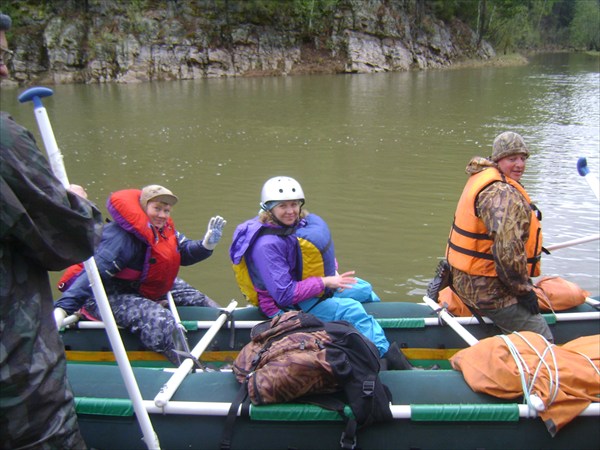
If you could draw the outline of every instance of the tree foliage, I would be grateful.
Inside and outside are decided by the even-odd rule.
[[[478,41],[486,38],[498,51],[505,52],[520,48],[567,47],[572,46],[578,49],[600,49],[600,0],[368,0],[274,0],[129,0],[125,2],[104,0],[2,0],[2,10],[11,15],[16,24],[21,25],[59,13],[74,15],[112,14],[116,11],[132,16],[141,15],[148,10],[165,7],[181,15],[204,15],[207,19],[219,21],[226,27],[242,23],[274,26],[282,29],[299,31],[306,41],[325,41],[332,31],[337,13],[344,8],[357,8],[364,4],[375,5],[380,2],[380,10],[391,4],[402,7],[415,26],[424,26],[422,20],[425,14],[430,14],[441,20],[448,22],[458,19],[466,23],[476,32]]]
[[[575,47],[590,50],[600,50],[600,0],[577,0],[575,3],[575,10],[573,19],[569,26],[571,42]]]
[[[562,47],[573,46],[577,48],[599,49],[600,31],[600,0],[428,0],[427,3],[433,13],[439,18],[446,21],[457,18],[466,22],[478,33],[478,37],[486,37],[499,51],[506,52],[519,48],[538,48],[547,46]]]

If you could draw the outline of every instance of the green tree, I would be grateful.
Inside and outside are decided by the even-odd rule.
[[[576,0],[574,16],[569,28],[570,32],[571,42],[576,48],[584,48],[590,50],[600,50],[600,0]]]
[[[489,31],[492,39],[496,46],[505,54],[523,45],[530,30],[530,25],[528,21],[528,8],[522,1],[516,0],[495,0],[489,19]]]

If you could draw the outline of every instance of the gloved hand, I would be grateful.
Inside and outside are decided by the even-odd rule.
[[[211,218],[208,224],[207,231],[201,244],[208,250],[213,250],[222,237],[222,231],[227,222],[221,216],[216,216]]]
[[[517,300],[519,304],[520,304],[533,314],[539,314],[540,312],[537,295],[533,289],[526,294],[520,295],[522,296],[517,296]]]
[[[60,308],[55,308],[54,311],[54,316],[57,328],[59,330],[64,327],[63,326],[63,322],[65,318],[66,318],[68,314],[67,313],[64,309]]]

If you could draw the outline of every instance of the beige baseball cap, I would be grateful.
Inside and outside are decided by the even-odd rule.
[[[145,210],[149,201],[156,201],[165,203],[170,205],[174,205],[177,203],[178,199],[170,190],[162,186],[158,185],[150,185],[143,188],[141,192],[140,201],[141,206]]]

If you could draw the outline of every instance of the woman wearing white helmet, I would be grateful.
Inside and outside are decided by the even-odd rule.
[[[411,367],[396,346],[389,352],[390,346],[381,327],[364,309],[360,302],[348,296],[357,281],[353,271],[337,274],[333,243],[327,224],[319,217],[302,209],[305,202],[304,192],[300,184],[292,178],[281,176],[269,179],[262,188],[259,215],[239,225],[234,233],[230,254],[238,284],[250,302],[258,305],[269,318],[291,309],[308,311],[324,321],[345,320],[353,324],[358,330],[375,343],[381,355],[387,359],[389,368],[401,369]]]

